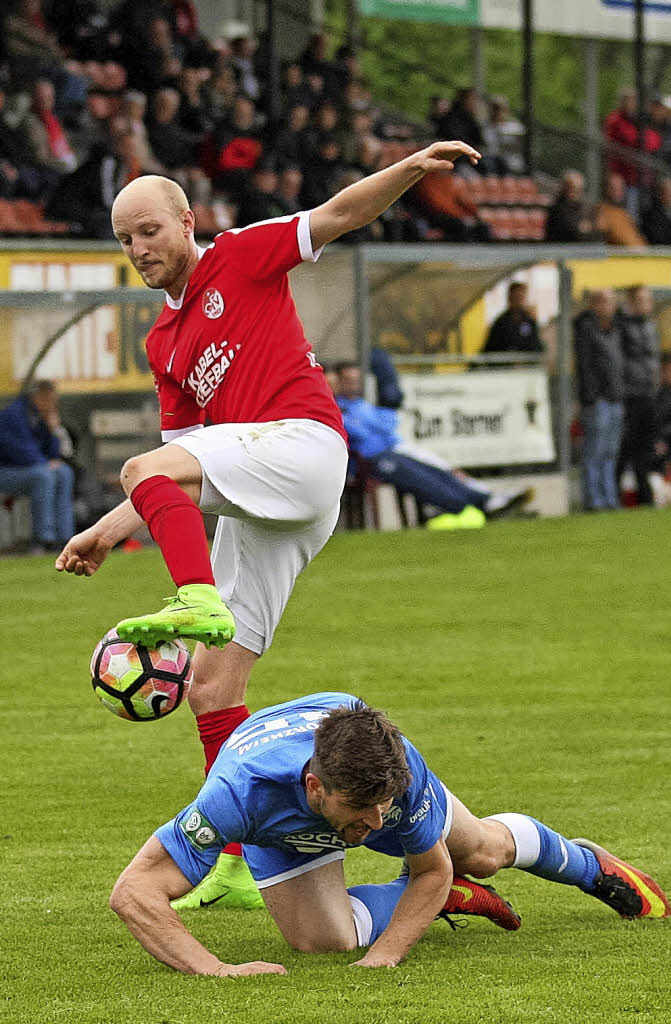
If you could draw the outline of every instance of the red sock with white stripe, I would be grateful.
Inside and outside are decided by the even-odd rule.
[[[160,547],[167,567],[177,587],[192,584],[214,584],[207,538],[201,512],[186,492],[174,481],[166,476],[158,475],[144,480],[133,489],[130,499],[135,509],[147,524],[152,537]]]
[[[237,727],[249,717],[250,713],[245,705],[203,713],[196,718],[200,738],[204,748],[206,761],[205,768],[206,775],[208,774],[222,745],[235,731]],[[241,856],[241,847],[239,843],[232,843],[224,848],[223,852],[228,854]]]

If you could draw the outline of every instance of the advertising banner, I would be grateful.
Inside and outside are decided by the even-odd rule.
[[[554,0],[534,0],[534,31],[574,36],[610,39],[632,39],[634,34],[634,0],[562,0],[561,4]],[[518,0],[480,0],[481,16],[480,23],[483,28],[499,28],[520,29],[522,25],[522,3]],[[646,0],[644,5],[646,38],[649,42],[671,43],[671,0]]]
[[[476,467],[549,463],[555,460],[547,374],[542,367],[493,371],[484,371],[426,375],[409,373],[401,375],[401,384],[405,397],[401,417],[401,433],[407,444],[427,449],[453,466]]]
[[[402,20],[436,22],[473,26],[480,24],[480,0],[360,0],[360,11],[364,15]]]

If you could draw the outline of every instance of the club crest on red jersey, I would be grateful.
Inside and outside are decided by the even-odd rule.
[[[214,288],[209,288],[203,293],[202,304],[202,309],[205,315],[210,319],[218,319],[223,313],[225,308],[223,299],[219,291]]]

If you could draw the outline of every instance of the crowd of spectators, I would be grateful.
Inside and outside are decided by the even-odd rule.
[[[611,145],[607,151],[607,159],[601,199],[595,205],[587,201],[584,176],[578,170],[568,170],[562,175],[555,200],[548,211],[546,240],[554,242],[603,242],[609,245],[639,247],[671,244],[671,98],[654,95],[649,102],[643,124],[639,123],[636,94],[630,89],[622,89],[616,109],[609,114],[604,125],[604,140]],[[654,164],[649,164],[649,158],[654,158]]]
[[[575,320],[576,379],[583,431],[583,499],[586,510],[595,511],[620,507],[620,481],[625,471],[632,471],[635,481],[635,499],[638,504],[652,504],[654,500],[652,481],[666,471],[671,451],[668,446],[670,423],[669,385],[671,376],[667,366],[662,377],[662,358],[657,327],[653,318],[653,302],[649,287],[637,285],[627,289],[625,299],[621,306],[613,289],[601,289],[589,295],[586,307]]]
[[[353,51],[344,45],[332,52],[328,38],[320,32],[282,70],[281,103],[268,96],[266,44],[240,22],[225,22],[216,40],[202,37],[193,0],[124,0],[107,13],[93,0],[11,0],[0,24],[0,199],[37,201],[51,219],[64,222],[72,233],[95,238],[110,238],[109,212],[114,194],[141,173],[165,173],[184,185],[199,215],[201,230],[214,231],[317,205],[348,184],[399,159],[435,137],[464,139],[486,154],[479,171],[482,175],[516,175],[522,173],[522,125],[510,115],[505,98],[492,99],[486,117],[474,89],[461,89],[453,99],[433,98],[427,126],[419,127],[376,106]],[[492,234],[470,194],[466,166],[456,177],[432,176],[350,240],[480,240]]]
[[[114,195],[125,184],[142,173],[164,173],[183,184],[196,211],[198,232],[205,234],[318,205],[348,184],[397,160],[435,138],[459,138],[484,154],[477,169],[461,160],[454,175],[429,174],[374,223],[348,237],[348,241],[475,241],[500,240],[597,241],[624,245],[671,244],[671,163],[668,177],[641,170],[626,150],[638,150],[639,130],[635,95],[627,89],[605,124],[605,137],[617,147],[610,159],[602,200],[594,207],[586,202],[583,175],[570,169],[563,175],[554,205],[525,174],[523,125],[511,114],[506,97],[494,96],[485,103],[472,87],[460,88],[453,97],[432,96],[424,127],[381,109],[373,99],[354,52],[345,45],[335,49],[325,34],[315,33],[301,53],[282,67],[281,97],[269,96],[267,44],[241,22],[224,22],[216,39],[206,39],[200,31],[194,0],[122,0],[110,11],[103,11],[94,0],[12,0],[0,19],[0,200],[30,200],[71,234],[95,238],[111,238],[109,213]],[[671,160],[671,109],[656,95],[649,104],[644,135],[644,151],[662,161]]]

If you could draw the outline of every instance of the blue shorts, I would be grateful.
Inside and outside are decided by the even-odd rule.
[[[344,843],[334,838],[333,849],[314,853],[304,853],[272,847],[261,847],[243,844],[243,856],[259,889],[267,888],[303,874],[334,861],[343,860],[347,848]],[[392,830],[383,831],[374,839],[366,842],[362,846],[392,857],[403,858],[406,851],[395,836]],[[448,789],[433,776],[438,784],[436,788],[439,805],[444,815],[443,838],[447,838],[451,827],[453,812],[452,797]]]

